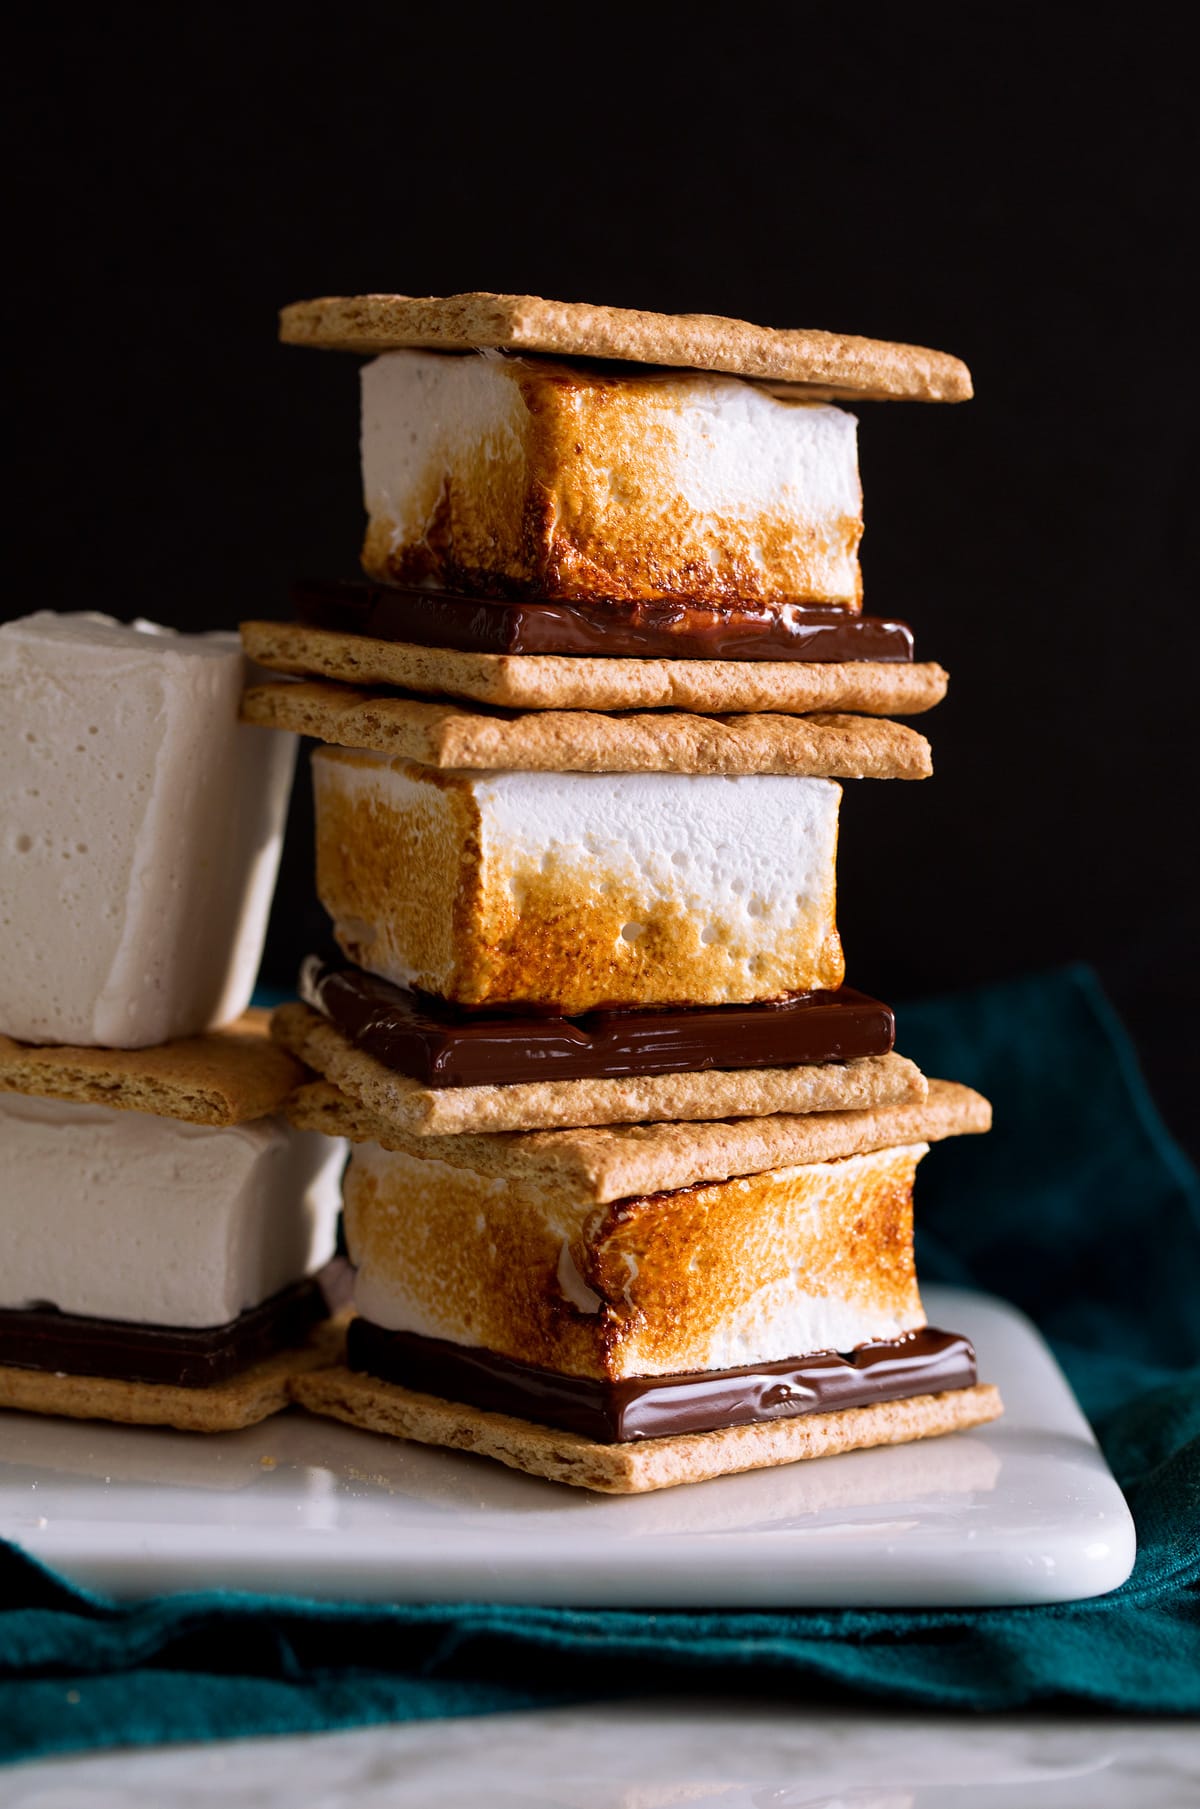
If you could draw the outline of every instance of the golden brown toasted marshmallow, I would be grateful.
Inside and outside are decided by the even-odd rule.
[[[318,892],[348,958],[386,979],[465,1004],[533,1003],[577,1014],[603,1004],[643,1005],[748,1002],[841,985],[845,967],[835,923],[835,863],[840,786],[830,780],[781,776],[444,772],[362,751],[325,747],[314,755]]]
[[[558,1373],[609,1379],[731,1368],[827,1350],[848,1351],[872,1339],[892,1339],[925,1325],[912,1255],[912,1187],[916,1165],[929,1145],[915,1142],[830,1161],[782,1168],[598,1206],[580,1191],[514,1182],[367,1144],[356,1147],[344,1183],[349,1254],[358,1265],[356,1309],[375,1325],[489,1350]]]
[[[696,371],[640,369],[616,376],[606,369],[483,352],[466,356],[405,349],[386,353],[363,368],[362,461],[368,527],[362,564],[377,579],[485,594],[587,599],[645,599],[678,595],[717,604],[833,602],[857,609],[862,598],[858,551],[862,521],[854,416],[827,404],[785,399],[741,378]]]

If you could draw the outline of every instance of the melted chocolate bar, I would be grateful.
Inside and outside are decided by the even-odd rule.
[[[612,1444],[831,1411],[973,1386],[978,1378],[973,1347],[964,1336],[926,1328],[889,1341],[870,1342],[847,1354],[821,1353],[740,1368],[613,1381],[570,1376],[530,1366],[494,1353],[408,1333],[389,1331],[357,1318],[349,1327],[347,1361],[352,1368],[420,1392],[552,1426],[600,1443]]]
[[[349,1302],[353,1272],[344,1258],[335,1258],[315,1275],[297,1283],[226,1324],[210,1328],[181,1328],[68,1314],[52,1309],[0,1310],[0,1366],[193,1388],[218,1385],[282,1349],[302,1344],[316,1325]]]
[[[295,585],[292,599],[299,620],[307,625],[389,641],[472,652],[616,657],[826,662],[863,661],[910,662],[913,657],[913,636],[904,622],[866,616],[837,605],[786,604],[773,609],[752,605],[723,609],[679,599],[640,601],[511,601],[462,596],[433,590],[394,588],[364,581],[314,582]]]
[[[766,1004],[598,1010],[574,1018],[528,1012],[472,1011],[402,989],[350,966],[335,968],[309,956],[299,978],[302,997],[359,1048],[389,1068],[435,1088],[702,1071],[797,1066],[888,1053],[895,1042],[892,1009],[852,989],[809,993]]]

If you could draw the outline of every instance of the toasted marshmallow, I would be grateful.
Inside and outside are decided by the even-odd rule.
[[[4,1163],[3,1210],[0,1214],[0,1311],[52,1307],[68,1314],[189,1328],[223,1325],[323,1265],[334,1253],[345,1145],[271,1117],[220,1129],[137,1112],[17,1095],[0,1095],[0,1144]]]
[[[103,616],[41,613],[0,626],[0,910],[5,956],[0,972],[0,1031],[25,1041],[135,1048],[202,1031],[236,1019],[248,1004],[259,965],[283,834],[298,739],[238,724],[244,662],[236,635],[185,636],[141,622],[127,627]]]
[[[669,774],[445,773],[362,751],[324,747],[314,754],[318,891],[345,954],[373,974],[462,1003],[517,1002],[547,1004],[575,1014],[599,1005],[745,1002],[840,985],[845,967],[835,924],[835,864],[840,786],[830,780],[759,775],[732,778]]]
[[[855,417],[829,405],[783,400],[742,379],[698,372],[631,370],[629,375],[491,353],[463,356],[410,350],[387,353],[364,367],[362,377],[362,463],[368,525],[363,566],[380,579],[502,594],[571,598],[648,598],[677,595],[720,602],[838,602],[856,608],[862,595],[857,551],[862,529]]]
[[[925,1325],[912,1256],[912,1187],[915,1167],[929,1145],[920,1143],[596,1206],[550,1184],[541,1190],[367,1144],[354,1148],[344,1187],[348,1248],[357,1265],[356,1310],[379,1326],[487,1349],[556,1372],[614,1379],[736,1367],[828,1350],[848,1351],[869,1340],[894,1338]]]

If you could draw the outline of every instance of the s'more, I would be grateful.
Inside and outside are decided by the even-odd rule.
[[[331,1319],[344,1293],[344,1268],[335,1257],[344,1145],[293,1127],[285,1108],[308,1071],[269,1036],[266,1014],[247,1009],[263,946],[296,754],[294,737],[271,737],[238,721],[246,664],[235,635],[192,636],[93,615],[40,613],[0,626],[0,756],[7,779],[0,802],[0,910],[6,933],[0,1018],[0,1408],[211,1432],[247,1426],[288,1405],[291,1376],[336,1351]]]
[[[866,397],[958,402],[972,394],[968,371],[957,359],[920,348],[803,330],[780,331],[707,316],[673,316],[508,295],[328,298],[284,309],[281,335],[285,342],[362,353],[362,485],[367,517],[361,581],[298,583],[293,620],[244,624],[247,649],[267,666],[313,678],[528,710],[916,714],[939,702],[948,679],[936,662],[918,661],[906,623],[864,613],[859,548],[863,526],[855,415],[840,404]]]
[[[246,650],[278,676],[248,689],[245,721],[315,738],[316,884],[338,948],[305,962],[297,1000],[275,1012],[274,1038],[318,1076],[291,1095],[290,1123],[352,1143],[344,1184],[346,1243],[356,1276],[345,1360],[294,1378],[297,1402],[375,1432],[467,1450],[554,1481],[630,1494],[980,1425],[1001,1411],[965,1337],[927,1324],[913,1263],[913,1178],[933,1143],[988,1130],[990,1106],[969,1088],[927,1077],[898,1049],[892,1009],[848,984],[835,904],[839,814],[845,784],[930,775],[929,741],[905,722],[944,695],[945,671],[916,657],[908,624],[864,611],[856,400],[964,401],[970,374],[945,353],[826,333],[482,294],[329,298],[284,309],[284,341],[362,355],[363,578],[298,583],[289,619],[243,623]]]

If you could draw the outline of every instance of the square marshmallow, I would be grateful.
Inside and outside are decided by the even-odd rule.
[[[188,1328],[221,1326],[321,1267],[334,1253],[345,1145],[314,1132],[298,1132],[278,1117],[227,1127],[204,1126],[139,1112],[19,1095],[0,1095],[0,1142],[5,1176],[0,1207],[0,1311],[52,1307],[69,1314]]]
[[[725,604],[833,601],[857,608],[862,594],[857,551],[863,525],[854,416],[832,406],[782,399],[741,378],[699,372],[630,370],[629,374],[491,353],[455,355],[396,350],[365,365],[362,375],[362,462],[368,529],[362,563],[384,581],[434,584],[454,590],[569,598],[644,598],[680,595]]]
[[[142,623],[126,626],[102,616],[41,613],[0,626],[0,925],[5,957],[0,969],[0,1031],[24,1041],[136,1048],[226,1024],[246,1009],[257,973],[282,842],[298,740],[238,723],[245,662],[236,635],[183,635]]]
[[[739,1367],[827,1350],[848,1351],[872,1339],[891,1339],[925,1325],[912,1252],[912,1185],[925,1144],[898,1146],[839,1160],[800,1165],[597,1206],[593,1199],[573,1199],[559,1180],[539,1188],[367,1144],[355,1147],[345,1179],[346,1229],[351,1258],[358,1266],[355,1308],[377,1326],[491,1350],[538,1367],[606,1379]]]
[[[599,1005],[747,1002],[840,985],[845,970],[835,923],[835,865],[840,785],[828,780],[802,777],[441,772],[366,752],[324,746],[314,756],[318,892],[348,958],[386,979],[465,1004],[532,1002],[577,1014]]]

